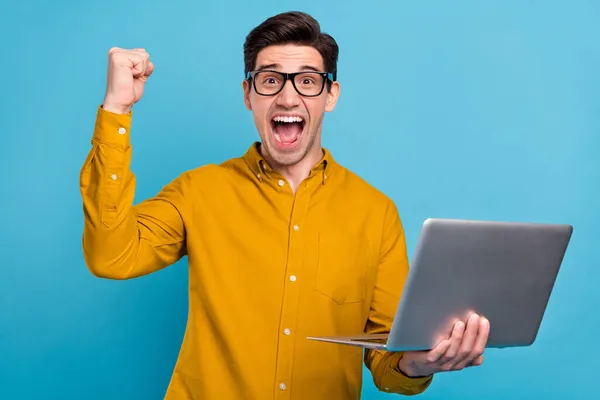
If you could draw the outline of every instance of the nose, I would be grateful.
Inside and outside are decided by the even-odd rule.
[[[277,99],[277,104],[283,107],[290,108],[297,106],[300,102],[300,96],[297,92],[293,86],[293,81],[287,80]]]

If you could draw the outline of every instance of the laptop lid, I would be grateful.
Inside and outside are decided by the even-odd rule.
[[[450,335],[454,323],[458,318],[466,320],[470,312],[476,312],[490,320],[490,331],[488,347],[530,346],[535,340],[573,230],[572,225],[444,219],[430,218],[424,222],[413,257],[406,282],[387,343],[388,350],[393,351],[430,349]]]

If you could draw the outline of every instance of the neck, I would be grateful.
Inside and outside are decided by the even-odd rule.
[[[292,190],[295,192],[302,181],[307,178],[312,168],[320,161],[324,154],[323,150],[320,145],[310,150],[301,161],[293,165],[279,165],[272,160],[268,160],[269,164],[277,171],[283,175],[291,186]]]

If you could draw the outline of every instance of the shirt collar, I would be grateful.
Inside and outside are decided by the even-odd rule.
[[[264,174],[266,173],[273,172],[273,170],[269,165],[260,152],[260,142],[254,142],[243,156],[243,158],[257,179],[262,180]],[[336,163],[329,149],[323,148],[323,156],[319,162],[311,169],[310,176],[317,174],[321,174],[322,183],[325,184],[329,179],[335,169]]]

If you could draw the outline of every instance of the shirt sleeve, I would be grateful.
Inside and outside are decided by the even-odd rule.
[[[132,114],[117,114],[109,112],[99,107],[90,149],[80,173],[80,189],[83,203],[84,223],[82,242],[84,258],[89,269],[96,276],[112,279],[127,279],[144,275],[173,264],[186,254],[184,215],[186,211],[184,191],[188,185],[187,175],[183,174],[163,188],[157,195],[134,206],[135,177],[130,169],[131,155],[130,135]]]
[[[401,293],[399,289],[403,287],[408,273],[408,259],[404,233],[400,218],[395,204],[390,200],[386,213],[380,257],[373,298],[366,329],[366,333],[389,333]],[[381,391],[406,395],[413,395],[423,393],[432,382],[433,376],[414,378],[404,375],[399,369],[398,364],[404,353],[398,352],[389,352],[378,350],[366,349],[364,358],[366,366],[371,372],[375,386]]]

